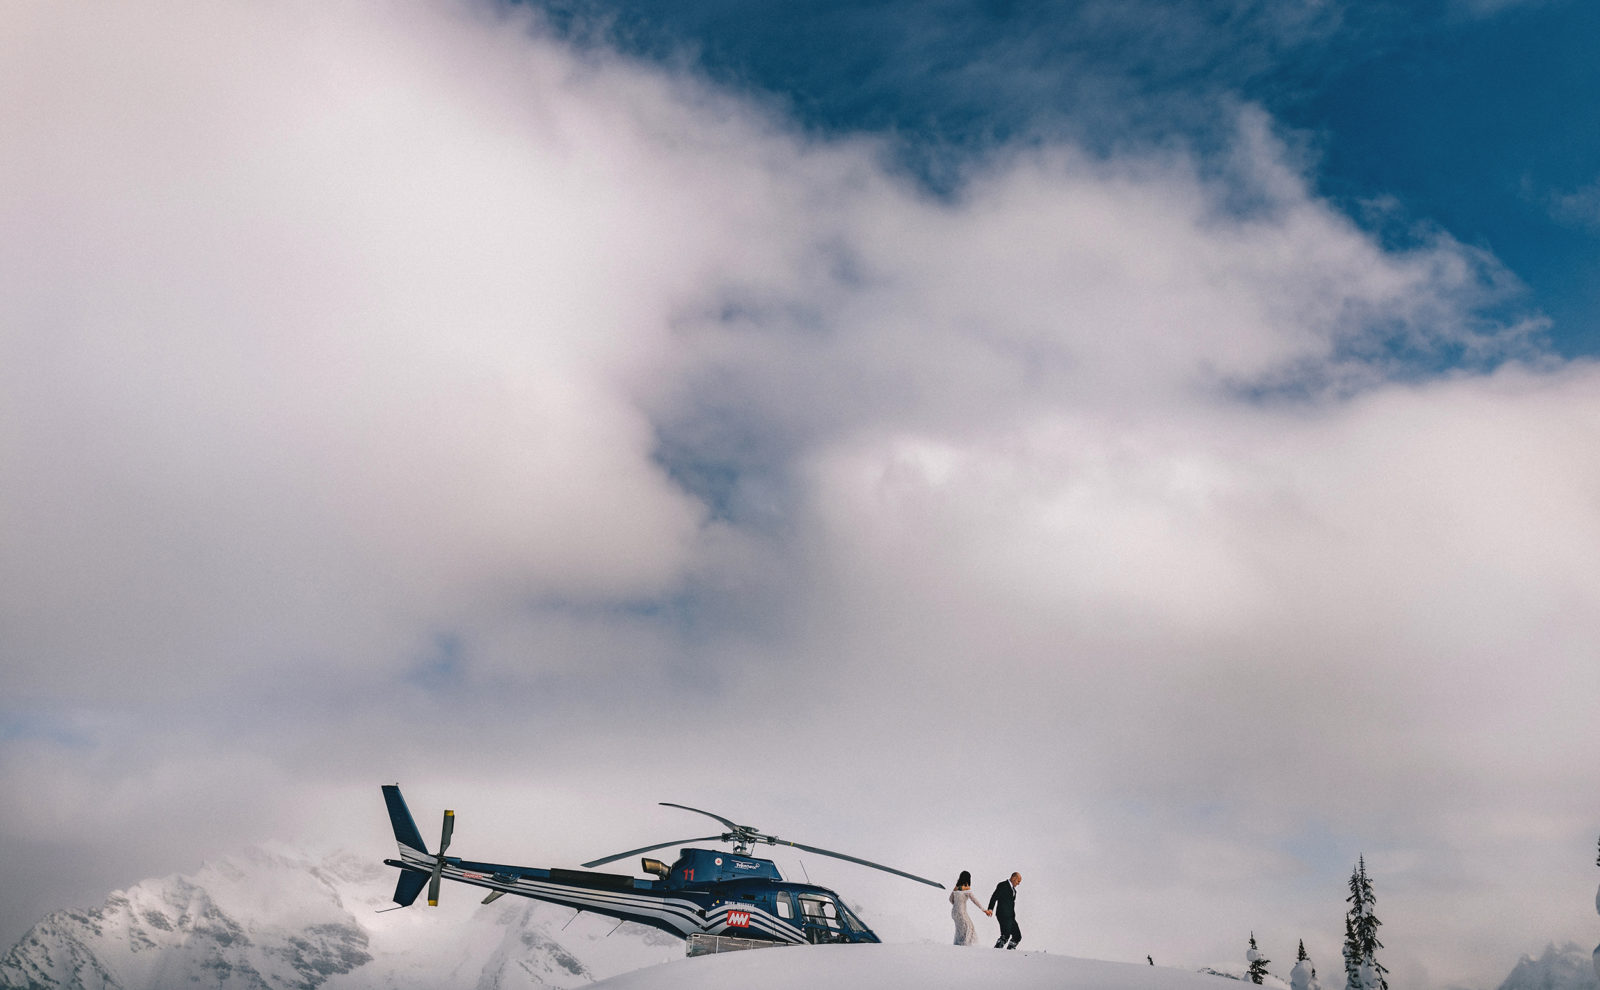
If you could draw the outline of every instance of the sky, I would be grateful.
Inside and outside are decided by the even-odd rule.
[[[0,16],[0,786],[0,945],[50,911],[262,841],[393,854],[377,786],[400,781],[421,823],[457,811],[454,853],[522,865],[565,866],[705,828],[669,800],[927,876],[1025,877],[1018,914],[1031,947],[1097,959],[1241,967],[1250,932],[1284,975],[1302,938],[1325,980],[1337,980],[1346,877],[1365,856],[1395,987],[1490,990],[1525,952],[1595,936],[1600,594],[1600,172],[1593,5],[1555,0],[876,3],[560,3],[155,0],[104,8],[24,1]],[[948,939],[942,894],[846,864],[778,857],[781,867],[835,887],[889,940]]]

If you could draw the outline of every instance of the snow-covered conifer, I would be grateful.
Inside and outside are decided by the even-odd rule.
[[[1346,918],[1346,929],[1344,949],[1346,980],[1346,990],[1389,990],[1386,978],[1387,970],[1377,959],[1376,950],[1384,946],[1375,933],[1381,923],[1374,914],[1375,896],[1366,873],[1363,855],[1351,876],[1349,883],[1350,895],[1346,900],[1350,905]]]
[[[1600,946],[1597,946],[1593,955],[1593,962],[1597,978],[1600,978]],[[1597,890],[1596,899],[1596,910],[1600,913],[1600,890]],[[1600,847],[1597,847],[1597,854],[1596,865],[1600,867]]]
[[[1364,990],[1361,978],[1361,958],[1351,918],[1348,913],[1345,919],[1345,933],[1342,951],[1345,967],[1345,990]]]
[[[1316,973],[1314,965],[1310,959],[1301,940],[1298,947],[1297,960],[1291,972],[1290,981],[1291,990],[1319,990],[1316,978]]]
[[[1258,948],[1252,931],[1249,938],[1249,947],[1247,951],[1247,959],[1249,963],[1248,975],[1251,982],[1258,985],[1262,984],[1267,972],[1266,965],[1271,962]]]

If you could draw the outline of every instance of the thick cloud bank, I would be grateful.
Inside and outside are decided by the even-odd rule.
[[[1026,872],[1033,944],[1085,956],[1227,964],[1253,929],[1279,959],[1301,938],[1335,972],[1344,875],[1363,851],[1377,883],[1391,970],[1406,987],[1489,982],[1532,945],[1583,934],[1600,746],[1592,640],[1600,610],[1600,371],[1540,355],[1536,320],[1494,321],[1517,284],[1491,257],[1438,233],[1389,248],[1318,198],[1261,113],[1242,107],[1227,156],[1204,159],[1181,148],[1106,159],[1063,145],[1011,149],[974,163],[954,196],[932,197],[893,170],[880,144],[803,136],[764,105],[678,74],[556,41],[530,17],[468,4],[172,3],[96,8],[20,3],[0,13],[0,229],[0,765],[8,940],[51,907],[251,839],[385,843],[375,785],[402,778],[418,807],[474,802],[475,855],[569,863],[685,826],[652,802],[683,799],[918,871]],[[945,915],[892,881],[839,873],[889,937],[944,939]]]

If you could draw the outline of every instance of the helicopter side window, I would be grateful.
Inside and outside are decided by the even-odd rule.
[[[786,891],[780,891],[776,893],[776,909],[779,917],[791,921],[794,917],[794,909],[792,895]]]

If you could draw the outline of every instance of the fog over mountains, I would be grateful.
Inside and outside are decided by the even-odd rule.
[[[682,942],[652,930],[513,897],[480,907],[474,892],[447,887],[439,909],[387,910],[394,875],[374,859],[347,853],[316,857],[280,848],[257,848],[210,863],[193,875],[146,880],[110,895],[98,908],[58,910],[41,921],[0,960],[0,990],[158,990],[186,986],[239,990],[399,990],[448,986],[484,990],[581,987],[625,974],[628,987],[735,986],[754,979],[771,988],[809,980],[883,988],[969,985],[979,975],[988,987],[1081,986],[1104,990],[1189,990],[1220,977],[1027,953],[1032,962],[932,945],[868,947],[845,957],[836,949],[746,953],[747,957],[683,961]],[[1600,990],[1588,949],[1572,944],[1522,958],[1498,990]],[[1321,969],[1336,980],[1338,963],[1327,959]]]

